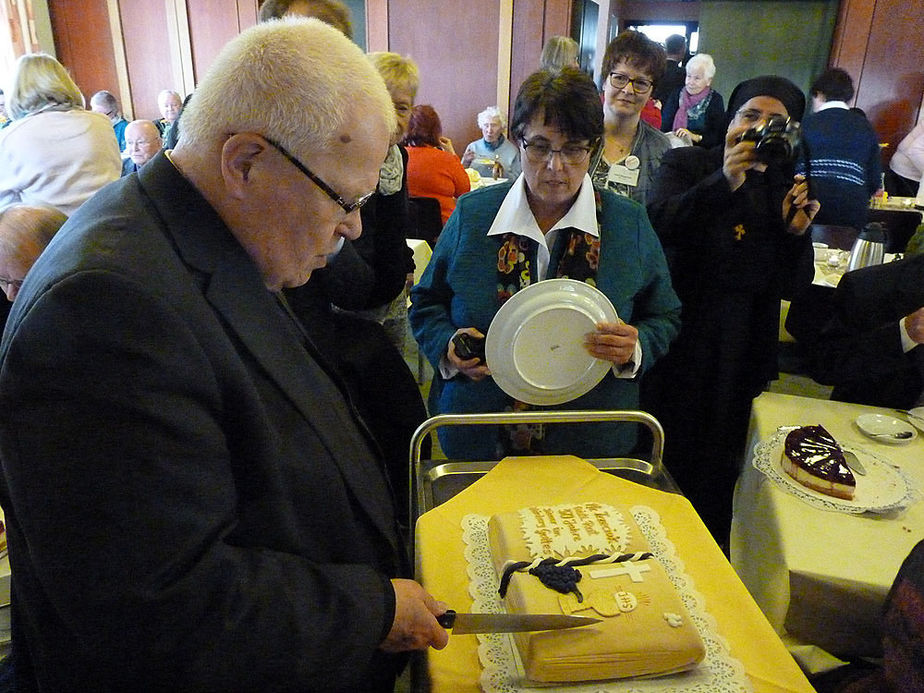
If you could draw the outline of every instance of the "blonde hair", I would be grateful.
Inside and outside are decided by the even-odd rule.
[[[64,106],[74,108],[85,108],[85,101],[83,95],[66,70],[54,57],[44,53],[34,53],[21,56],[15,63],[10,86],[7,92],[6,108],[11,118],[16,120],[51,106]]]
[[[579,66],[579,46],[575,40],[565,36],[552,36],[545,44],[540,57],[540,70],[557,71],[567,66],[575,67]]]
[[[419,85],[419,69],[415,62],[410,58],[396,53],[380,51],[366,54],[369,60],[382,77],[389,90],[404,89],[410,92],[415,99]]]
[[[178,146],[214,146],[236,132],[253,132],[279,142],[296,156],[332,150],[332,141],[347,120],[356,112],[382,118],[389,132],[396,128],[395,110],[382,79],[359,48],[336,29],[317,19],[287,17],[252,26],[230,41],[218,55],[185,109]]]

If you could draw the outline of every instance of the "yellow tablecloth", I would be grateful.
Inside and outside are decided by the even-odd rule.
[[[782,425],[822,424],[844,445],[863,448],[901,468],[917,491],[911,506],[887,515],[840,513],[815,508],[779,488],[747,460],[736,488],[731,539],[731,563],[775,629],[793,643],[792,653],[799,657],[809,644],[841,657],[876,655],[879,650],[879,617],[888,591],[901,564],[914,545],[924,537],[924,440],[921,436],[906,444],[881,443],[864,436],[853,421],[860,414],[877,412],[902,418],[891,410],[763,392],[753,403],[749,440],[749,452],[757,442],[768,438]]]
[[[491,514],[516,510],[528,505],[572,502],[609,501],[625,506],[643,504],[657,510],[668,535],[716,622],[720,633],[730,644],[731,654],[742,662],[756,692],[807,691],[813,690],[685,498],[635,484],[596,470],[592,465],[573,457],[526,457],[505,459],[489,473],[449,501],[421,516],[416,527],[417,576],[432,594],[460,612],[471,608],[461,529],[462,518],[469,513]],[[446,649],[427,653],[432,691],[463,692],[480,690],[478,680],[480,673],[476,635],[452,636]]]

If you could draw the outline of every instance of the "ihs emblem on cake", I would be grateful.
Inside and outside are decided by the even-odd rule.
[[[616,591],[599,589],[590,592],[585,596],[583,602],[579,601],[577,595],[571,593],[559,595],[559,603],[563,613],[568,615],[585,610],[592,610],[604,617],[614,617],[634,612],[640,605],[650,606],[652,602],[650,595],[646,593],[636,593],[623,590]]]

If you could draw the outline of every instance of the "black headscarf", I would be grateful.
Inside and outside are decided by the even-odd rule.
[[[772,75],[766,75],[744,81],[737,85],[732,93],[728,103],[727,116],[727,121],[731,122],[742,105],[752,98],[759,96],[769,96],[777,99],[786,107],[789,117],[796,121],[801,121],[804,113],[805,105],[805,98],[803,93],[796,85],[786,78]]]

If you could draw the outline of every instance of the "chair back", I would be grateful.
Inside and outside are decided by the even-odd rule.
[[[811,236],[813,242],[818,242],[826,244],[829,248],[833,248],[843,250],[851,250],[859,234],[859,230],[850,226],[812,224],[809,229]]]
[[[887,599],[885,612],[882,624],[884,673],[886,679],[895,691],[924,691],[924,540],[915,545],[900,568]]]
[[[433,246],[442,229],[442,220],[439,202],[436,198],[411,196],[409,200],[409,211],[410,223],[409,238],[421,239]]]
[[[886,234],[886,240],[885,253],[899,253],[904,251],[910,239],[922,221],[922,214],[915,210],[869,209],[868,222],[878,222],[884,227]]]

